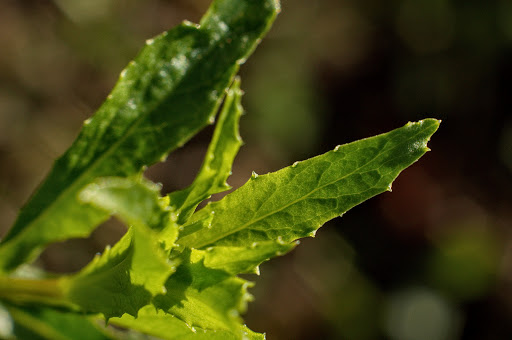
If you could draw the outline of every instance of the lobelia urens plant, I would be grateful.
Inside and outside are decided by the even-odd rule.
[[[46,179],[22,209],[15,223],[0,244],[0,337],[25,339],[110,339],[125,334],[103,326],[102,319],[113,325],[165,339],[263,339],[264,335],[252,331],[244,325],[240,316],[251,297],[247,291],[251,283],[239,277],[240,273],[258,273],[258,265],[273,257],[283,255],[296,247],[298,238],[312,236],[326,222],[371,197],[390,189],[393,181],[401,171],[416,161],[428,150],[427,143],[440,124],[436,119],[426,119],[380,135],[340,146],[324,154],[262,176],[254,174],[244,186],[196,211],[199,204],[214,194],[230,189],[226,182],[235,156],[242,142],[238,134],[238,122],[242,113],[240,80],[235,76],[239,67],[251,53],[270,26],[279,10],[278,0],[215,0],[198,25],[186,22],[148,41],[137,57],[123,70],[115,87],[94,116],[86,121],[76,141],[55,163]],[[18,267],[32,261],[50,243],[78,237],[86,237],[113,214],[128,226],[126,234],[113,246],[107,248],[78,273],[60,276],[43,273],[28,279]],[[164,159],[168,153],[181,146],[200,130],[216,120],[216,127],[198,175],[189,188],[161,197],[159,186],[142,177],[146,167]]]

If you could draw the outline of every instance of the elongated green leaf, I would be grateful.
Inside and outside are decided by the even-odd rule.
[[[77,139],[68,151],[58,159],[46,180],[22,210],[11,230],[0,244],[0,272],[6,272],[35,257],[43,246],[51,242],[76,237],[86,237],[102,221],[109,216],[103,210],[81,204],[77,196],[83,187],[98,177],[111,176],[127,176],[140,172],[143,166],[152,164],[160,160],[170,151],[180,146],[211,121],[226,89],[240,65],[253,50],[261,37],[268,29],[278,10],[278,2],[274,0],[216,0],[198,25],[185,23],[153,39],[147,41],[147,45],[122,73],[119,80],[111,94],[92,119],[86,121]]]
[[[178,223],[183,224],[187,221],[199,203],[208,198],[213,194],[225,191],[231,188],[226,182],[227,178],[231,175],[231,168],[235,157],[242,143],[238,130],[238,123],[243,111],[240,101],[241,101],[242,92],[240,89],[240,81],[237,77],[234,83],[228,91],[224,102],[222,111],[219,115],[214,133],[203,163],[196,178],[190,187],[180,191],[174,192],[169,195],[171,205],[175,206],[178,214],[179,214]]]
[[[105,331],[107,330],[101,328],[100,323],[82,315],[72,313],[64,312],[49,308],[31,307],[17,307],[9,305],[8,309],[14,321],[14,335],[19,339],[44,340],[75,340],[79,339],[96,340],[104,340],[113,339],[113,337]]]
[[[156,185],[141,178],[136,179],[122,178],[103,178],[89,185],[82,191],[80,198],[98,207],[116,214],[128,224],[133,225],[120,241],[112,248],[107,248],[103,255],[97,257],[78,274],[61,279],[67,299],[85,312],[102,313],[108,318],[126,313],[136,316],[139,309],[150,303],[154,296],[164,291],[164,284],[175,268],[168,260],[168,253],[165,248],[171,246],[177,234],[177,226],[173,221],[173,216],[158,194],[159,189]],[[162,244],[162,234],[166,240]]]
[[[187,233],[187,226],[177,242],[183,246],[201,249],[212,246],[245,246],[255,242],[278,239],[284,242],[289,242],[301,237],[312,236],[323,223],[345,212],[352,207],[378,194],[391,188],[391,184],[401,171],[419,159],[428,149],[426,145],[431,136],[438,128],[440,122],[431,118],[415,123],[409,123],[403,127],[384,134],[336,147],[334,150],[267,175],[253,177],[243,186],[219,201],[205,207],[193,215],[188,224],[196,229],[191,233]],[[198,229],[196,222],[205,219],[211,215],[211,226]]]

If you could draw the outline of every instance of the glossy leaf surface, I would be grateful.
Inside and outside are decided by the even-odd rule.
[[[278,11],[278,3],[273,0],[216,0],[198,25],[187,22],[148,41],[146,46],[121,74],[118,82],[110,95],[94,116],[86,121],[80,134],[69,150],[57,160],[46,180],[21,211],[13,227],[0,244],[0,272],[7,272],[37,255],[41,247],[49,243],[75,237],[85,237],[108,216],[103,210],[80,204],[77,196],[83,187],[98,177],[109,176],[126,176],[138,173],[146,166],[159,161],[171,151],[182,145],[199,130],[211,122],[224,94],[239,66],[252,51],[261,37],[268,29]]]

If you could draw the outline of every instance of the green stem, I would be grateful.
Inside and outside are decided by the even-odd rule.
[[[55,307],[63,307],[67,309],[77,309],[66,297],[62,285],[62,281],[58,279],[42,279],[40,280],[5,277],[0,277],[0,300],[5,300],[17,304],[30,304],[47,305]]]

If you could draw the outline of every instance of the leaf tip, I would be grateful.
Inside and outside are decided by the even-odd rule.
[[[437,130],[440,125],[441,121],[440,119],[430,118],[426,118],[415,122],[408,122],[405,127],[429,128],[433,129],[431,134],[432,134]]]

